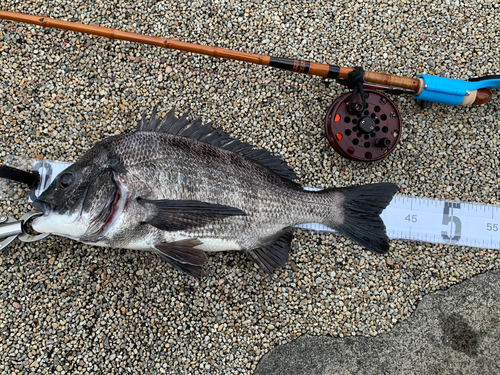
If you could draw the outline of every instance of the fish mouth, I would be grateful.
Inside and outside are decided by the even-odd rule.
[[[76,209],[70,209],[66,207],[62,204],[57,205],[53,203],[39,199],[38,197],[33,196],[31,204],[38,210],[42,212],[44,217],[48,216],[52,212],[58,212],[62,214],[61,210],[66,209],[69,211],[73,211]],[[89,190],[88,185],[83,193],[80,208],[78,213],[78,217],[81,217],[83,210],[84,203],[87,198]],[[43,195],[45,193],[41,193],[39,197]]]
[[[43,213],[43,216],[48,216],[48,215],[52,209],[51,204],[40,200],[38,198],[32,201],[32,205],[39,211]]]
[[[59,231],[60,227],[50,222],[52,214],[56,213],[56,216],[62,216],[57,214],[57,206],[52,203],[44,201],[39,199],[32,200],[32,204],[37,210],[42,212],[42,214],[35,218],[31,224],[31,228],[36,231],[42,233],[47,233],[51,235],[56,235],[68,238],[75,240],[79,240],[79,236],[72,235],[65,233]],[[69,220],[64,223],[59,222],[59,224],[67,225],[71,223]],[[78,219],[76,218],[71,222],[74,222]],[[48,218],[49,222],[46,222]]]

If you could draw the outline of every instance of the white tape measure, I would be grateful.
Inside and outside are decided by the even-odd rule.
[[[474,203],[453,202],[429,199],[395,196],[388,207],[381,215],[387,228],[388,237],[398,239],[407,239],[419,241],[477,247],[491,249],[500,249],[500,206],[487,205]]]
[[[490,249],[500,249],[500,206],[488,205],[474,203],[452,202],[439,200],[399,196],[396,194],[381,216],[386,226],[388,237],[394,239],[405,239],[417,241],[468,246]],[[321,224],[305,224],[297,227],[305,229],[333,232],[335,231]]]
[[[500,249],[500,206],[473,203],[453,202],[439,200],[400,196],[396,195],[384,211],[381,216],[386,226],[389,238],[396,239],[405,239],[426,242],[458,245],[492,249]],[[71,164],[44,160],[34,161],[33,169],[38,170],[41,176],[41,183],[36,195],[40,194],[60,172]],[[333,232],[335,231],[321,224],[304,224],[296,227],[311,230]],[[308,190],[318,190],[320,189],[306,188]]]

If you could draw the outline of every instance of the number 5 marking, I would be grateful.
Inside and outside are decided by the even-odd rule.
[[[460,209],[460,203],[445,202],[443,213],[443,217],[442,224],[446,226],[452,221],[454,225],[454,236],[452,237],[448,236],[448,231],[442,231],[441,234],[443,239],[451,243],[456,243],[461,237],[461,228],[462,226],[461,221],[458,217],[453,214],[454,209]],[[451,235],[453,232],[453,224],[449,230]],[[451,215],[450,212],[450,207],[451,209]]]

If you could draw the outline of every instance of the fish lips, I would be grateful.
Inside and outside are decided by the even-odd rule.
[[[38,199],[34,199],[36,200],[33,200],[32,205],[39,211],[43,212],[44,216],[46,214],[47,208],[47,204],[44,202]]]
[[[33,197],[32,205],[39,211],[43,212],[43,216],[48,216],[53,210],[61,214],[67,213],[65,211],[73,212],[77,209],[78,205],[72,209],[67,207],[64,203],[62,204],[57,204],[50,201],[54,201],[54,194],[47,191],[45,191],[40,194],[38,198]],[[88,186],[83,193],[83,194],[79,210],[81,215],[83,203],[87,198],[88,192]],[[47,199],[49,200],[43,200],[43,198]]]
[[[33,203],[32,204],[37,210],[42,212],[43,214],[43,216],[47,216],[53,209],[54,208],[52,204],[48,203],[37,198],[31,202]]]

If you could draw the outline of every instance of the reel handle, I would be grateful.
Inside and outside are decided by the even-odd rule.
[[[476,97],[472,105],[479,105],[484,104],[488,102],[492,99],[492,93],[489,89],[485,88],[481,88],[481,89],[476,90]]]

